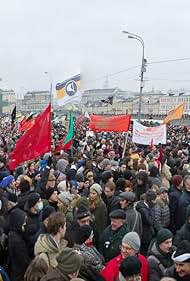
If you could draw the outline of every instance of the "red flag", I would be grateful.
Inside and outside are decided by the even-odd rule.
[[[89,128],[94,131],[97,132],[105,131],[110,132],[126,132],[129,130],[130,126],[131,119],[131,115],[123,115],[113,116],[109,117],[105,116],[91,115],[90,117],[90,121]]]
[[[16,144],[14,151],[11,154],[11,159],[9,165],[10,170],[14,170],[18,165],[26,161],[34,159],[38,157],[51,150],[51,107],[49,104],[48,107],[36,118],[36,122],[35,123],[24,135],[20,137]]]

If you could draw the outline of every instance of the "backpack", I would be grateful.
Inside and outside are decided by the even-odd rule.
[[[10,281],[10,279],[8,275],[4,269],[0,266],[0,281],[2,280],[3,281]]]

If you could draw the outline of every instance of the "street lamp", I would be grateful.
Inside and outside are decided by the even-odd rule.
[[[50,88],[49,92],[50,96],[50,100],[51,106],[53,106],[52,101],[52,77],[51,73],[47,72],[44,72],[44,74],[48,75],[50,79]]]
[[[123,30],[122,33],[127,34],[129,39],[133,39],[137,40],[141,43],[142,47],[142,62],[141,66],[140,81],[140,86],[139,101],[138,118],[139,123],[141,119],[142,102],[142,93],[144,85],[143,80],[144,76],[144,72],[146,72],[146,67],[147,61],[144,56],[144,41],[141,36],[131,33],[127,31]]]

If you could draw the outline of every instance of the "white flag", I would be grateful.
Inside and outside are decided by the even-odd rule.
[[[134,121],[133,124],[133,131],[132,142],[140,144],[148,145],[152,144],[157,145],[160,143],[162,144],[166,144],[166,125],[162,125],[154,127],[148,127],[144,126],[136,121]]]
[[[68,79],[61,83],[58,83],[56,86],[57,100],[57,104],[60,106],[62,106],[69,103],[73,104],[77,104],[81,102],[82,94],[81,96],[80,87],[80,82],[81,78],[80,74]]]

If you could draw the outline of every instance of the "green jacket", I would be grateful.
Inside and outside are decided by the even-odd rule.
[[[106,262],[117,256],[120,252],[120,246],[123,238],[125,234],[129,232],[129,231],[128,227],[126,223],[124,223],[123,226],[120,227],[118,231],[114,232],[112,231],[111,226],[108,226],[104,231],[101,237],[100,236],[99,247],[99,251],[104,257]]]

